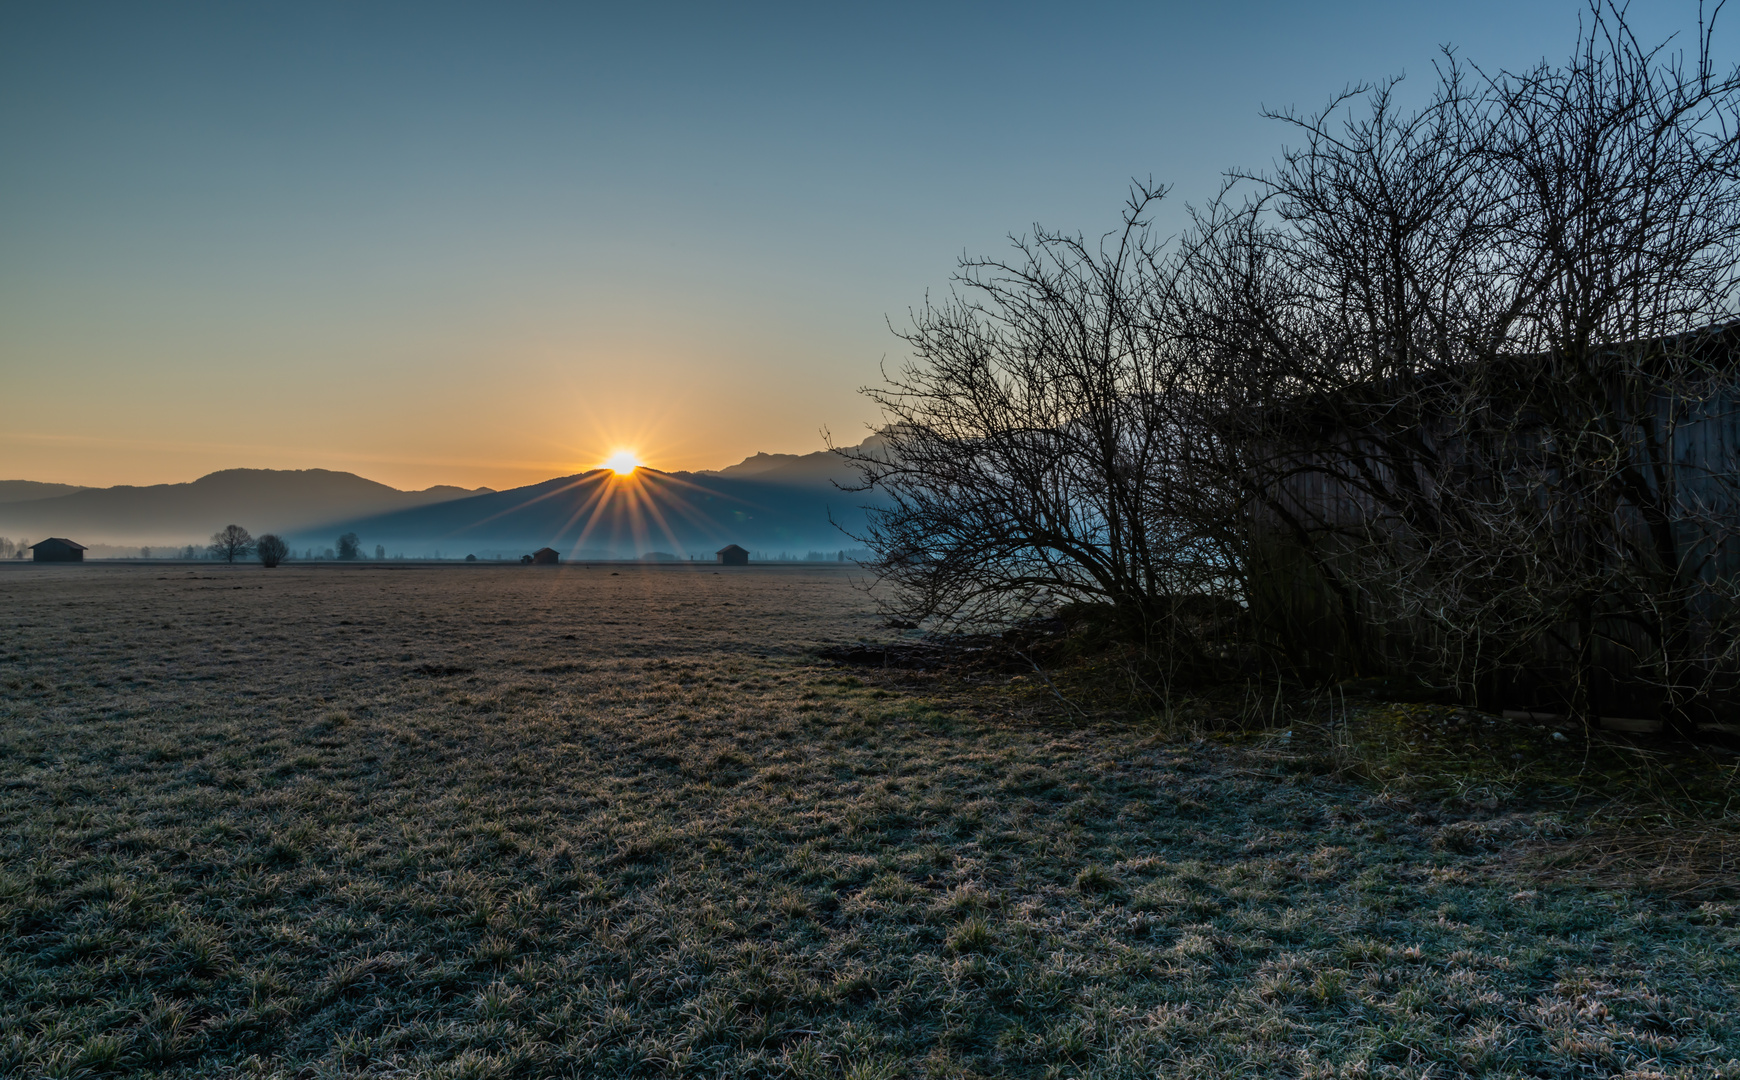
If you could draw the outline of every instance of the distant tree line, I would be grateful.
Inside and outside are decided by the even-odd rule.
[[[941,628],[1001,623],[1065,603],[1087,604],[1156,659],[1155,685],[1271,667],[1316,680],[1404,672],[1478,703],[1533,694],[1577,715],[1649,707],[1680,723],[1740,684],[1740,503],[1733,460],[1719,447],[1740,393],[1736,292],[1740,247],[1740,76],[1715,71],[1708,24],[1684,53],[1640,45],[1618,7],[1593,5],[1568,61],[1488,74],[1446,50],[1426,104],[1403,109],[1394,82],[1352,88],[1315,114],[1273,113],[1296,137],[1268,173],[1239,173],[1168,242],[1149,226],[1163,187],[1136,185],[1118,229],[1097,241],[1045,230],[1015,241],[1012,257],[963,259],[950,294],[915,311],[904,337],[912,359],[867,393],[884,411],[886,449],[846,453],[886,502],[861,538],[897,612]]]
[[[272,568],[292,557],[292,551],[284,539],[274,534],[268,534],[255,538],[242,526],[232,524],[213,534],[204,552],[207,557],[231,563],[255,556],[266,568]],[[323,556],[328,559],[356,560],[362,558],[360,537],[352,531],[339,537],[337,550],[326,548]],[[197,550],[190,544],[184,551],[184,557],[197,557]],[[386,556],[384,547],[377,544],[375,558],[383,560]],[[311,560],[316,557],[312,549],[308,549],[304,557]]]

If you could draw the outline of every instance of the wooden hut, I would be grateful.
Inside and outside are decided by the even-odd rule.
[[[749,551],[736,544],[730,544],[716,552],[717,561],[721,565],[746,566],[749,561]]]
[[[1540,564],[1553,569],[1579,554],[1589,565],[1563,609],[1582,617],[1502,640],[1466,663],[1480,705],[1554,713],[1586,708],[1622,717],[1651,716],[1669,700],[1669,689],[1690,686],[1711,716],[1740,702],[1740,678],[1725,651],[1737,639],[1732,584],[1740,575],[1740,327],[1738,323],[1680,336],[1618,345],[1582,360],[1587,384],[1569,382],[1540,356],[1498,356],[1464,370],[1446,367],[1412,379],[1363,383],[1334,394],[1296,399],[1259,418],[1261,437],[1248,440],[1249,617],[1304,670],[1322,679],[1401,674],[1442,663],[1445,634],[1419,613],[1390,604],[1383,566],[1398,567],[1396,580],[1454,569],[1426,566],[1424,555],[1478,534],[1478,523],[1459,537],[1450,531],[1478,494],[1489,499],[1494,529],[1516,522],[1514,507],[1535,510]],[[1564,484],[1568,437],[1602,431],[1612,459]],[[1470,578],[1472,592],[1491,587],[1491,611],[1503,615],[1505,577]],[[1556,524],[1585,517],[1596,524],[1573,529]],[[1520,572],[1508,588],[1528,587]],[[1447,488],[1465,502],[1442,499]],[[1446,576],[1447,591],[1463,584]]]
[[[34,562],[82,562],[86,548],[68,539],[51,537],[31,546]]]
[[[560,555],[555,549],[544,547],[535,552],[530,556],[530,560],[533,565],[557,565],[560,560]]]

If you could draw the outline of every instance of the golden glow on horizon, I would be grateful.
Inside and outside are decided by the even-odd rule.
[[[617,449],[602,463],[603,467],[610,468],[617,476],[627,476],[632,474],[642,463],[634,451],[626,449]]]
[[[0,477],[92,486],[178,484],[224,469],[324,469],[348,472],[406,491],[438,484],[505,490],[605,468],[616,487],[645,479],[642,466],[667,471],[719,470],[761,451],[802,454],[823,448],[815,430],[783,430],[771,391],[739,400],[740,385],[711,386],[711,370],[696,375],[691,391],[650,395],[644,383],[615,387],[618,369],[644,366],[626,362],[592,374],[588,383],[569,370],[541,372],[538,379],[482,383],[467,400],[448,400],[448,381],[432,379],[417,386],[430,408],[403,408],[359,385],[336,397],[263,394],[249,400],[251,428],[241,422],[219,382],[206,383],[199,393],[157,403],[145,412],[124,408],[116,401],[81,411],[40,401],[26,409],[28,395],[0,394],[0,456],[10,463]],[[630,473],[616,476],[614,454],[627,449],[638,466]],[[786,411],[802,416],[814,406],[807,401]]]

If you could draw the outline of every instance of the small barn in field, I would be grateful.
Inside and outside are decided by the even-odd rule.
[[[560,560],[560,555],[555,549],[544,547],[533,553],[530,557],[530,562],[534,565],[557,565]]]
[[[747,566],[749,561],[749,551],[736,544],[730,544],[716,552],[717,562],[722,565],[728,565]]]
[[[86,548],[68,539],[51,537],[31,546],[34,562],[82,562]]]

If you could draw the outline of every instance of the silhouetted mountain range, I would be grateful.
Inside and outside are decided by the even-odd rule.
[[[567,558],[636,558],[655,551],[709,557],[720,547],[734,542],[757,553],[831,551],[858,547],[838,526],[860,533],[865,523],[864,506],[874,502],[862,493],[840,491],[807,478],[796,483],[763,480],[775,470],[763,470],[746,478],[720,473],[667,473],[643,467],[626,479],[601,469],[500,492],[346,521],[321,532],[289,536],[292,546],[328,547],[336,530],[357,532],[366,548],[380,543],[391,553],[445,556],[519,554],[549,545]]]
[[[832,487],[837,484],[850,486],[857,480],[857,474],[846,460],[838,454],[825,450],[805,455],[758,453],[737,464],[718,470],[703,470],[695,474],[703,477],[715,476],[736,479],[753,479],[759,482],[799,486]],[[873,435],[853,449],[866,452],[880,450],[887,444],[881,435]]]
[[[627,480],[600,469],[501,492],[444,486],[405,492],[349,473],[324,470],[224,469],[189,483],[95,489],[20,481],[0,482],[0,535],[35,538],[64,535],[85,544],[176,546],[202,540],[229,523],[239,524],[257,535],[272,531],[286,537],[297,551],[331,548],[341,533],[358,532],[366,552],[378,545],[404,555],[514,555],[549,545],[569,557],[632,558],[651,552],[702,555],[733,542],[759,553],[833,551],[857,545],[834,524],[861,532],[867,495],[836,489],[856,476],[840,456],[825,451],[806,455],[760,453],[719,471],[668,473],[643,467]],[[881,441],[873,435],[862,448],[875,450]],[[13,491],[26,497],[7,502]]]
[[[74,485],[18,480],[0,481],[0,504],[6,504],[61,496],[88,489]]]
[[[232,469],[215,472],[189,483],[80,489],[50,497],[0,503],[0,533],[38,537],[45,535],[71,536],[83,543],[176,544],[199,540],[230,523],[240,524],[257,534],[276,531],[305,530],[329,522],[460,498],[491,490],[438,486],[419,491],[403,491],[349,473],[321,469],[299,470]]]

